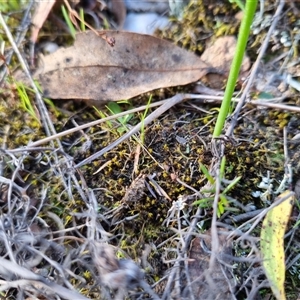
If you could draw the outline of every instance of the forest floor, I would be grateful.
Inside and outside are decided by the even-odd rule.
[[[274,299],[261,262],[260,237],[262,220],[275,200],[295,191],[296,200],[288,224],[284,242],[286,275],[284,287],[287,299],[299,299],[300,262],[298,225],[300,188],[299,178],[300,88],[297,78],[299,74],[300,4],[287,1],[283,6],[276,28],[271,30],[266,53],[260,58],[259,54],[278,8],[274,1],[265,1],[264,11],[258,9],[246,52],[250,65],[259,64],[258,69],[231,135],[224,135],[232,123],[232,116],[228,117],[222,136],[216,140],[212,136],[226,83],[227,71],[206,73],[199,82],[148,91],[125,101],[105,102],[75,99],[45,99],[31,87],[16,81],[15,70],[22,63],[13,51],[2,22],[1,33],[6,43],[1,55],[0,125],[0,209],[0,299]],[[204,51],[221,37],[237,36],[240,23],[240,8],[235,4],[218,0],[209,5],[204,1],[190,1],[180,19],[173,17],[168,28],[154,32],[156,36],[167,40],[202,57]],[[18,46],[20,54],[32,69],[39,57],[32,57],[30,51],[30,34],[20,25],[22,18],[28,21],[28,5],[16,11],[2,13],[11,33],[15,38],[20,32]],[[72,45],[72,39],[57,26],[65,19],[55,10],[39,32],[40,39],[35,50],[38,55],[43,44],[54,41],[59,47]],[[158,111],[152,103],[165,103],[178,94],[184,98],[144,127],[143,123],[150,114]],[[239,100],[251,73],[250,69],[243,72],[236,87],[236,99]],[[120,143],[111,145],[139,123],[141,129]],[[105,148],[104,153],[83,164],[92,155]],[[221,52],[212,58],[221,62],[225,54]],[[63,84],[57,83],[59,91],[68,88]],[[233,103],[231,113],[237,106]],[[89,123],[100,120],[97,125]]]

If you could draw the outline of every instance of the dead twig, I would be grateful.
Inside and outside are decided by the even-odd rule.
[[[72,290],[67,289],[51,281],[47,281],[45,278],[30,271],[23,267],[22,267],[15,263],[7,260],[1,257],[0,258],[0,264],[1,268],[0,272],[3,273],[13,274],[18,276],[23,279],[23,284],[24,282],[25,288],[31,282],[35,282],[41,284],[45,288],[53,293],[58,295],[66,299],[70,299],[71,300],[75,299],[82,300],[87,300],[89,299],[76,292]],[[20,279],[15,281],[7,281],[0,289],[1,292],[9,288],[14,287],[19,287],[18,282],[20,285]]]
[[[130,130],[121,137],[114,142],[109,145],[98,152],[92,155],[75,166],[75,168],[78,168],[82,166],[91,162],[117,146],[124,141],[131,137],[132,135],[137,133],[142,127],[142,126],[146,126],[149,124],[169,109],[179,103],[187,99],[191,99],[193,98],[191,94],[178,94],[166,100],[164,104],[157,109],[148,116],[145,119]]]
[[[22,19],[21,24],[18,29],[17,31],[16,38],[16,43],[17,47],[19,47],[25,37],[30,24],[29,16],[30,14],[31,9],[34,3],[34,0],[32,0],[29,2],[24,15]],[[10,62],[14,51],[12,48],[8,53],[5,58],[5,62],[8,66]],[[8,71],[8,70],[6,67],[0,75],[0,85],[1,85]]]
[[[87,123],[71,129],[66,130],[39,140],[32,143],[25,148],[17,148],[9,151],[14,151],[18,152],[27,150],[29,151],[33,150],[34,152],[34,147],[38,146],[59,138],[76,132],[94,126],[98,125],[107,121],[116,119],[122,116],[141,111],[146,109],[155,107],[163,105],[168,99],[156,102],[149,105],[145,105],[137,108],[126,111],[95,121]],[[271,101],[284,100],[281,96],[280,99],[274,98],[269,101],[254,101],[250,100],[246,103],[256,106],[268,107],[270,108],[289,111],[300,112],[300,107],[292,106],[281,104],[274,103],[270,102]],[[210,103],[221,102],[224,97],[204,95],[192,94],[190,99],[200,99],[204,104]],[[232,101],[237,102],[241,99],[237,98]]]

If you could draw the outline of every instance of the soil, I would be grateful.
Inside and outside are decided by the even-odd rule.
[[[112,114],[105,105],[96,109],[83,102],[59,100],[45,102],[47,113],[36,100],[33,92],[27,90],[32,107],[20,100],[20,86],[12,81],[16,60],[12,60],[7,66],[10,71],[2,81],[0,99],[1,156],[0,167],[0,255],[0,276],[4,285],[0,294],[3,299],[75,299],[74,294],[91,299],[274,299],[262,265],[259,241],[261,222],[253,228],[254,217],[269,207],[276,197],[286,190],[295,190],[297,200],[299,195],[299,112],[292,110],[300,106],[299,93],[296,85],[284,84],[283,74],[290,74],[297,80],[299,20],[300,5],[288,1],[283,8],[282,16],[272,37],[248,96],[250,100],[267,101],[275,105],[268,107],[245,103],[240,113],[233,135],[212,139],[220,105],[218,101],[189,100],[172,108],[138,133],[92,162],[77,169],[73,166],[109,145],[145,117],[141,111],[127,118],[111,120],[61,137],[35,147],[30,145],[56,132],[65,131]],[[216,1],[209,5],[203,1],[195,1],[188,6],[182,20],[174,20],[169,28],[156,34],[200,55],[219,36],[237,35],[240,22],[237,14],[241,9],[235,4]],[[285,238],[286,268],[285,291],[287,299],[299,299],[299,255],[298,204],[296,200],[289,222]],[[216,87],[214,78],[207,76],[201,82],[181,87],[156,90],[119,104],[118,110],[124,111],[147,103],[151,94],[153,103],[181,93],[205,91],[216,97],[225,90],[223,85]],[[265,8],[261,19],[254,24],[246,53],[253,65],[271,22],[268,16],[273,16],[276,10],[275,1],[265,1]],[[219,160],[215,150],[223,149],[226,160],[223,175],[217,168]],[[40,33],[54,37],[54,25],[50,22]],[[246,75],[240,79],[235,92],[241,92],[246,83]],[[11,30],[16,27],[16,19],[10,17]],[[223,195],[214,202],[217,189]],[[4,267],[4,259],[10,263],[12,268]],[[276,107],[277,101],[290,107]],[[229,116],[223,134],[232,120]],[[47,115],[53,126],[46,125]],[[25,58],[30,57],[24,46]],[[65,37],[59,36],[60,43]]]

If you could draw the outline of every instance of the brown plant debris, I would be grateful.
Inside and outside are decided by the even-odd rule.
[[[189,263],[189,273],[192,284],[192,291],[195,298],[200,300],[215,299],[222,299],[229,300],[233,298],[228,285],[228,279],[224,276],[229,276],[228,272],[222,263],[226,263],[231,265],[231,261],[227,258],[232,254],[232,247],[231,242],[226,240],[226,236],[219,234],[219,247],[217,255],[218,258],[213,269],[209,269],[209,264],[212,238],[209,230],[207,233],[207,238],[202,239],[198,237],[192,240],[189,252],[189,257],[191,261]]]
[[[43,58],[39,68],[34,76],[40,81],[46,97],[57,99],[80,99],[102,101],[113,101],[130,98],[155,89],[173,86],[184,85],[198,80],[212,69],[194,54],[174,45],[167,41],[151,36],[127,32],[111,31],[98,32],[99,34],[108,36],[116,41],[114,47],[109,46],[105,41],[91,31],[77,34],[74,45],[68,48],[63,48]]]

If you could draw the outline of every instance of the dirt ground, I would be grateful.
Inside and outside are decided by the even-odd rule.
[[[6,32],[1,27],[1,34],[6,42],[1,59],[0,122],[0,299],[275,299],[264,271],[260,246],[260,236],[263,218],[275,199],[286,191],[295,192],[295,202],[288,223],[284,241],[286,275],[284,286],[287,299],[299,299],[300,262],[299,245],[299,138],[300,129],[299,69],[300,5],[296,2],[285,2],[276,28],[272,30],[266,53],[257,61],[263,43],[271,26],[278,6],[275,1],[265,1],[263,11],[258,7],[247,49],[247,56],[252,67],[256,62],[259,66],[231,136],[226,136],[225,131],[232,125],[232,114],[228,117],[222,136],[214,140],[212,136],[228,74],[221,72],[208,73],[198,82],[181,86],[161,88],[142,94],[122,103],[94,105],[94,102],[62,99],[40,101],[35,92],[13,80],[21,61],[13,54]],[[173,18],[168,28],[156,31],[155,35],[171,41],[199,56],[220,37],[237,36],[240,23],[240,9],[237,4],[224,1],[216,1],[212,4],[199,0],[188,3],[182,18]],[[83,161],[99,151],[105,149],[141,122],[157,108],[147,105],[179,95],[202,95],[202,99],[192,98],[172,107],[149,124],[105,153],[83,165]],[[32,67],[39,58],[30,56],[30,34],[20,24],[28,9],[27,5],[20,10],[2,13],[14,38],[22,28],[24,34],[18,45],[24,60]],[[55,10],[38,33],[40,37],[35,50],[38,57],[42,43],[55,41],[59,47],[72,44],[70,36],[57,28],[64,18]],[[236,87],[236,99],[240,97],[251,73],[250,69],[241,75]],[[116,114],[145,106],[143,109],[120,116]],[[102,119],[101,123],[83,128],[77,127]],[[111,115],[117,115],[112,119],[103,119]],[[227,158],[219,164],[221,155]],[[108,24],[113,15],[107,14]]]

